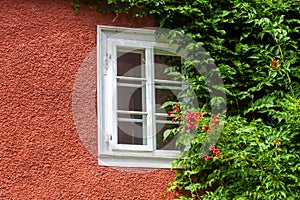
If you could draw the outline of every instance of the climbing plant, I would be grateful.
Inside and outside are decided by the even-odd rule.
[[[227,114],[225,121],[218,122],[218,116],[212,114],[209,106],[211,102],[209,97],[208,90],[205,86],[205,79],[199,74],[186,70],[190,83],[197,96],[201,108],[208,105],[205,109],[197,110],[183,108],[175,114],[179,116],[186,132],[194,130],[196,135],[178,160],[174,161],[173,167],[181,167],[176,176],[175,181],[169,184],[169,189],[182,191],[181,199],[298,199],[300,195],[300,70],[300,2],[296,0],[255,0],[251,1],[239,0],[187,0],[183,1],[161,0],[119,0],[97,1],[87,0],[83,1],[75,0],[72,4],[76,12],[82,3],[96,5],[98,11],[106,13],[113,12],[117,14],[124,12],[133,14],[133,17],[145,17],[150,14],[154,14],[159,25],[185,35],[201,44],[213,59],[224,82],[224,88],[226,92]],[[206,156],[200,153],[206,137],[220,123],[225,124],[219,139],[215,145],[210,146]],[[180,131],[169,131],[165,135],[166,139],[170,134],[175,134]],[[185,62],[183,66],[188,69],[192,62]]]

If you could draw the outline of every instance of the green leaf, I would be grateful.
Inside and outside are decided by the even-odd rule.
[[[169,129],[165,131],[164,132],[163,137],[165,141],[170,135],[174,134],[173,133],[173,130],[171,129]]]

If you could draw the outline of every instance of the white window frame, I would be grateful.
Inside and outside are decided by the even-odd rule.
[[[145,81],[155,82],[153,70],[154,68],[154,48],[166,50],[175,54],[176,50],[175,46],[170,44],[156,41],[155,34],[155,30],[150,29],[130,28],[107,26],[97,26],[97,94],[98,132],[98,164],[104,166],[129,167],[164,168],[171,168],[171,162],[177,158],[179,151],[173,150],[156,150],[155,130],[155,109],[153,109],[155,98],[154,92],[155,92],[154,84],[146,84],[146,100],[147,98],[146,109],[147,123],[150,122],[147,126],[147,145],[135,145],[117,144],[117,112],[124,112],[122,111],[117,111],[117,99],[112,91],[117,91],[117,84],[116,80],[117,76],[116,58],[117,46],[139,48],[145,49],[145,74],[151,76],[145,77]]]

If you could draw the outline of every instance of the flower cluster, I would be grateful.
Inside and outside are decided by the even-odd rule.
[[[217,116],[215,114],[212,118],[213,126],[217,126],[220,122],[217,120]],[[207,125],[202,128],[205,132],[209,132],[211,130],[211,126]]]
[[[211,146],[209,149],[212,153],[216,155],[220,154],[220,150],[216,148],[214,147],[216,146]]]
[[[188,123],[185,127],[186,130],[192,130],[196,128],[196,125],[197,127],[199,123],[199,119],[203,116],[207,114],[207,112],[202,113],[198,112],[194,112],[190,110],[187,113],[185,118]]]
[[[185,127],[185,130],[193,130],[198,127],[200,126],[200,121],[203,116],[207,114],[207,112],[205,111],[201,113],[202,112],[191,111],[193,110],[188,110],[184,118],[179,107],[178,103],[177,103],[172,107],[172,111],[168,111],[168,117],[174,116],[172,120],[174,122],[179,120],[183,120],[183,118],[186,120],[187,124]],[[212,124],[203,126],[202,128],[205,132],[209,132],[215,129],[220,123],[220,122],[217,118],[217,116],[218,115],[214,114],[211,119],[211,123]],[[215,146],[211,146],[209,149],[212,155],[210,155],[206,154],[204,158],[206,162],[207,161],[217,156],[221,153],[219,149],[215,148]]]
[[[216,146],[212,146],[209,148],[210,152],[211,152],[215,155],[219,155],[220,154],[220,150],[216,148],[214,147]],[[205,161],[207,161],[214,158],[213,156],[210,156],[206,154],[204,158]]]
[[[181,112],[179,106],[177,102],[172,108],[172,111],[168,111],[168,117],[169,117],[173,114],[177,115],[171,120],[174,122],[178,120],[181,120],[182,118],[182,116],[180,112]]]

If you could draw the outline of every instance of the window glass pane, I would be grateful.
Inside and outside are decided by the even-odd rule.
[[[123,144],[142,145],[147,145],[147,141],[145,137],[143,135],[143,130],[145,127],[146,126],[145,123],[139,122],[127,122],[125,119],[123,122],[123,119],[119,119],[118,124],[118,144]],[[126,118],[129,120],[132,118]]]
[[[174,79],[174,76],[170,75],[167,74],[168,70],[169,72],[170,70],[179,72],[180,71],[181,61],[181,57],[176,56],[166,55],[155,54],[154,58],[155,64],[155,79],[172,80]],[[173,67],[170,67],[171,65]],[[169,67],[167,67],[168,65]]]
[[[177,95],[179,91],[172,90],[167,87],[168,86],[163,86],[159,84],[156,84],[155,91],[155,97],[156,103],[157,105],[161,105],[166,102],[169,101],[174,101],[174,102],[178,101],[177,99]],[[158,107],[156,110],[157,114],[158,113],[164,112],[162,113],[167,113],[165,109],[161,108]],[[158,87],[160,88],[157,88]]]
[[[118,76],[137,77],[145,77],[144,71],[144,67],[142,62],[144,58],[144,51],[142,50],[124,50],[119,48],[117,54],[117,74]]]
[[[132,113],[134,114],[119,113],[118,116],[118,144],[122,144],[143,145],[147,145],[147,139],[143,133],[144,133],[144,129],[146,128],[146,116],[144,115],[138,114]]]
[[[118,87],[117,95],[118,97],[118,110],[138,111],[142,111],[146,110],[143,108],[142,92],[142,88],[127,87],[119,86]]]
[[[163,136],[164,132],[168,129],[172,129],[175,128],[179,126],[177,122],[177,124],[170,124],[156,123],[156,128],[157,132],[156,137],[157,149],[160,150],[176,150],[176,146],[175,141],[176,143],[176,138],[172,137],[170,137],[165,140],[164,141]]]
[[[118,47],[117,57],[117,91],[118,133],[118,138],[117,143],[120,144],[143,145],[147,145],[147,137],[146,128],[147,124],[145,112],[146,110],[146,106],[145,91],[146,87],[145,83],[146,79],[144,79],[145,75],[145,72],[143,64],[144,54],[144,50],[134,50],[122,47]]]
[[[169,101],[173,101],[177,102],[178,95],[181,90],[181,86],[180,77],[174,77],[174,75],[180,71],[181,62],[181,58],[177,56],[172,56],[171,54],[163,55],[163,53],[167,53],[161,51],[155,50],[154,61],[155,59],[155,87],[156,121],[156,148],[162,150],[175,150],[176,148],[175,141],[176,143],[176,138],[171,136],[165,140],[163,140],[163,135],[166,130],[175,128],[179,126],[179,122],[172,122],[172,118],[167,116],[167,112],[171,110],[171,108],[162,109],[160,107],[164,102]],[[176,72],[172,74],[167,74],[170,72]]]
[[[175,150],[176,148],[175,141],[176,143],[176,138],[170,136],[170,137],[165,140],[163,140],[163,135],[166,130],[175,128],[179,126],[179,122],[172,122],[172,117],[168,117],[167,113],[168,109],[166,111],[164,108],[160,108],[160,105],[167,101],[177,101],[177,97],[176,96],[172,91],[173,90],[165,89],[155,89],[156,108],[156,140],[157,144],[156,145],[157,149],[164,150]]]

